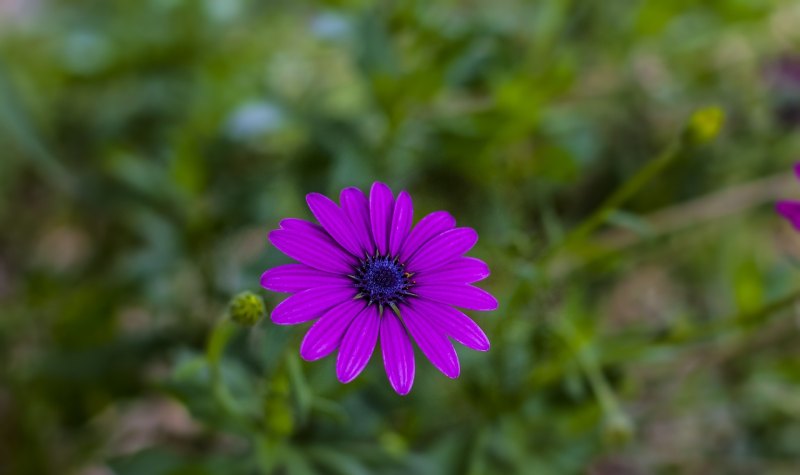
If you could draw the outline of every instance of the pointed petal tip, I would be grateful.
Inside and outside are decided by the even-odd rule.
[[[279,223],[279,230],[298,229],[310,226],[317,226],[312,223],[308,221],[297,218],[283,218]]]
[[[269,231],[267,234],[267,238],[270,244],[274,246],[275,246],[274,240],[275,236],[279,235],[281,230],[282,229],[276,229]]]
[[[496,310],[499,306],[499,303],[497,299],[491,294],[487,292],[488,297],[490,297],[492,302],[487,308],[486,311],[492,311]]]
[[[392,387],[395,392],[400,396],[407,396],[410,392],[412,388],[412,385],[408,385],[407,387],[403,386],[395,386],[393,385]]]
[[[449,378],[454,380],[458,378],[460,375],[460,365],[457,365],[454,369],[446,372],[443,370],[441,370],[444,375]]]
[[[382,188],[390,191],[391,193],[391,189],[386,183],[379,181],[375,181],[371,186],[371,190],[378,188]]]
[[[305,349],[301,343],[301,347],[299,353],[300,357],[305,361],[310,362],[316,361],[323,358],[325,355],[319,353],[315,351],[310,351]]]
[[[392,190],[387,184],[382,182],[377,181],[372,184],[370,188],[369,198],[370,202],[377,198],[388,198],[393,202],[395,198]]]
[[[269,283],[270,273],[271,269],[268,269],[261,274],[259,281],[261,287],[267,290],[272,290],[268,287]]]
[[[310,329],[306,333],[302,341],[300,346],[299,353],[302,359],[309,362],[317,361],[325,356],[329,353],[319,351],[319,345],[313,345],[309,336],[310,334],[313,335]]]
[[[352,362],[347,360],[342,357],[341,347],[337,356],[335,372],[338,381],[343,384],[347,384],[354,380],[359,375],[361,371],[355,371]]]
[[[324,195],[321,194],[317,192],[312,192],[307,194],[306,193],[305,199],[307,204],[311,209],[314,205],[314,204],[325,198]]]
[[[340,371],[338,367],[337,368],[336,374],[339,382],[343,384],[347,384],[355,380],[359,373],[356,373],[344,370]]]

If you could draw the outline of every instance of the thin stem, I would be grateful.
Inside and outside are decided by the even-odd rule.
[[[211,390],[215,400],[226,414],[244,425],[250,425],[248,420],[239,408],[234,397],[229,390],[222,375],[221,366],[221,361],[225,347],[234,334],[238,327],[227,316],[220,319],[214,327],[209,338],[206,348],[206,357],[209,367]]]
[[[576,228],[569,232],[561,242],[553,247],[543,256],[542,261],[547,262],[559,253],[586,239],[590,234],[606,222],[609,216],[666,168],[672,162],[679,157],[684,149],[685,140],[676,139],[659,155],[649,162],[605,200],[594,213],[593,213]]]

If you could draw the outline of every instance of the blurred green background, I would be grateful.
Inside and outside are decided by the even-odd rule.
[[[800,473],[800,322],[798,311],[800,237],[772,211],[774,200],[800,196],[790,166],[800,153],[800,3],[774,0],[445,1],[67,0],[0,0],[0,474],[230,474],[793,474]],[[482,284],[502,302],[497,312],[473,315],[493,342],[489,354],[461,351],[462,376],[454,382],[441,375],[418,352],[416,386],[407,398],[393,394],[377,357],[354,383],[342,385],[335,380],[333,358],[309,364],[297,356],[304,328],[275,326],[266,318],[251,329],[220,323],[230,297],[244,289],[258,292],[271,310],[283,296],[260,291],[257,278],[264,269],[286,261],[265,239],[283,216],[309,218],[303,195],[314,190],[335,196],[343,186],[368,187],[376,179],[412,193],[418,215],[444,208],[482,235],[472,254],[489,262],[494,274]],[[631,193],[577,233],[605,199],[621,188]],[[726,123],[715,138],[715,119],[721,109]]]

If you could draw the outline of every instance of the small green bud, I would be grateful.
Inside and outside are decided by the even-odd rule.
[[[718,107],[712,106],[699,109],[692,114],[687,125],[685,132],[687,138],[694,144],[701,145],[710,142],[716,138],[720,131],[723,125],[725,117],[723,110]]]
[[[266,313],[265,305],[261,297],[249,291],[245,291],[238,294],[232,298],[229,305],[228,314],[233,321],[243,326],[254,326]]]

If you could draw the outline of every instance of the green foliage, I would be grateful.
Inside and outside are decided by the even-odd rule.
[[[799,195],[789,167],[800,151],[800,81],[781,66],[800,50],[800,11],[794,2],[749,0],[576,2],[571,0],[258,2],[253,0],[0,0],[0,357],[0,474],[335,474],[400,473],[483,474],[752,473],[794,474],[800,457],[800,362],[792,305],[799,299],[798,238],[772,211],[773,201]],[[262,318],[283,296],[255,290],[262,270],[288,261],[266,243],[266,234],[283,216],[309,217],[303,196],[311,190],[333,195],[346,186],[366,187],[376,179],[413,194],[417,216],[445,208],[482,237],[472,254],[489,262],[493,274],[483,285],[500,299],[498,312],[473,315],[493,343],[487,354],[459,350],[463,375],[454,382],[438,373],[419,354],[415,387],[406,398],[392,393],[377,356],[356,381],[342,386],[335,378],[332,358],[308,364],[297,355],[304,328],[281,328]]]

